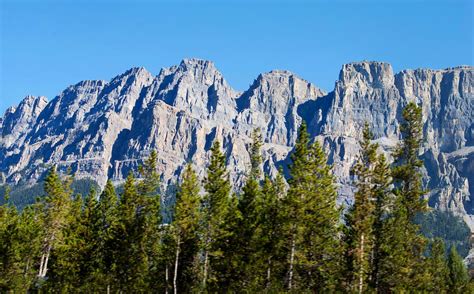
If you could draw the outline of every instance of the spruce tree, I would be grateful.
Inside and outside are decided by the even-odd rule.
[[[250,164],[251,166],[244,186],[238,201],[238,208],[241,216],[240,222],[235,228],[238,239],[235,241],[239,243],[236,254],[237,254],[240,263],[237,267],[241,272],[243,283],[248,284],[249,282],[249,275],[252,276],[253,274],[251,269],[254,264],[252,260],[255,254],[255,248],[252,243],[251,244],[255,230],[257,216],[256,211],[256,200],[261,197],[261,187],[260,183],[261,177],[261,170],[262,158],[261,153],[262,139],[259,130],[255,129],[252,134],[252,142],[249,149]]]
[[[400,201],[406,211],[407,218],[411,221],[418,213],[427,211],[427,203],[423,197],[426,193],[422,188],[422,176],[420,170],[423,164],[418,155],[420,150],[423,137],[422,108],[411,102],[403,109],[403,121],[401,125],[401,130],[403,137],[403,141],[398,147],[394,154],[394,166],[392,170],[392,175],[396,186],[395,191],[396,195],[400,198]]]
[[[190,163],[186,167],[182,177],[182,181],[177,193],[173,223],[172,223],[175,239],[175,257],[173,279],[173,289],[175,294],[179,292],[190,292],[197,281],[197,268],[199,245],[199,227],[200,213],[199,209],[200,201],[200,187],[197,176]]]
[[[373,250],[373,258],[371,262],[372,272],[369,280],[372,288],[377,291],[379,290],[381,266],[384,260],[385,253],[384,248],[387,238],[386,234],[391,232],[385,229],[388,217],[388,212],[391,206],[393,199],[391,191],[391,185],[392,181],[390,168],[384,155],[380,154],[377,159],[374,169],[373,177],[375,196],[375,204],[373,214],[374,219],[373,226],[373,235],[374,239]]]
[[[469,288],[469,277],[467,269],[460,255],[458,254],[455,246],[451,246],[451,249],[449,253],[448,260],[449,275],[448,284],[448,293],[468,293],[470,289]]]
[[[422,289],[426,287],[426,270],[424,253],[426,249],[426,241],[419,231],[419,226],[414,223],[414,216],[427,210],[427,205],[422,196],[427,192],[422,189],[422,176],[420,171],[422,164],[418,157],[422,139],[422,117],[421,108],[410,102],[403,111],[403,120],[401,127],[403,140],[393,155],[395,159],[391,173],[393,178],[394,188],[393,193],[395,197],[390,210],[390,217],[385,224],[385,242],[384,246],[385,257],[381,263],[379,275],[381,284],[379,290],[388,289],[395,291],[406,291],[410,289]]]
[[[119,211],[120,218],[117,229],[116,242],[117,240],[117,252],[116,261],[118,284],[119,291],[132,292],[140,291],[145,288],[148,266],[146,259],[146,246],[145,248],[146,232],[144,229],[146,222],[144,212],[144,198],[138,193],[135,178],[132,173],[129,173],[124,186],[124,190],[120,200]]]
[[[68,224],[72,203],[70,185],[73,179],[67,178],[62,182],[56,170],[55,166],[50,169],[44,183],[44,190],[46,195],[43,199],[43,218],[44,216],[43,224],[45,229],[41,251],[41,257],[39,263],[39,267],[38,278],[41,280],[45,278],[47,274],[49,261],[52,249],[54,249],[57,245],[62,243],[64,231]]]
[[[370,143],[373,137],[368,125],[366,123],[363,132],[363,139],[360,145],[361,149],[358,161],[353,169],[356,179],[356,191],[354,195],[354,203],[346,216],[346,223],[348,226],[347,240],[348,244],[347,248],[350,273],[349,283],[353,292],[363,293],[368,290],[368,280],[372,272],[372,267],[373,249],[375,241],[375,237],[373,232],[375,220],[375,202],[377,197],[374,180],[374,172],[377,162],[377,151],[378,145]]]
[[[294,152],[291,157],[289,188],[287,200],[288,210],[287,219],[289,234],[288,281],[287,285],[289,290],[305,288],[314,291],[334,291],[339,283],[338,278],[340,274],[342,262],[340,258],[342,254],[339,237],[341,228],[339,220],[340,211],[336,204],[337,195],[335,181],[323,150],[317,141],[310,144],[305,122],[300,129]]]
[[[285,181],[280,171],[274,180],[270,180],[269,176],[265,176],[262,187],[262,192],[256,200],[256,213],[257,217],[255,231],[252,242],[252,245],[256,253],[251,261],[252,266],[252,273],[251,286],[258,291],[274,292],[282,290],[284,286],[282,282],[285,276],[285,269],[280,261],[285,259],[285,252],[283,249],[284,238],[283,237],[283,216],[282,212],[284,209],[282,202],[286,195],[286,190]]]
[[[447,261],[445,255],[445,246],[443,240],[438,238],[433,241],[431,245],[430,256],[428,260],[428,265],[429,271],[431,278],[427,291],[432,292],[443,293],[447,293],[447,287],[449,283],[449,270],[447,266]]]
[[[119,248],[117,248],[117,240],[120,236],[118,234],[119,219],[118,210],[118,198],[111,180],[108,180],[100,196],[95,212],[96,216],[94,217],[95,221],[94,228],[97,234],[95,257],[98,261],[99,265],[98,272],[99,288],[101,292],[115,292],[116,288],[116,281],[118,281],[116,258],[119,254]]]
[[[222,277],[219,274],[214,268],[220,263],[225,262],[223,255],[222,245],[221,241],[228,237],[229,232],[227,232],[224,223],[229,207],[229,196],[231,187],[226,168],[226,164],[225,155],[221,153],[219,141],[215,141],[211,149],[211,155],[209,165],[207,168],[207,174],[204,181],[204,188],[206,192],[202,200],[202,210],[203,242],[202,240],[203,254],[202,275],[201,284],[203,289],[213,289]]]
[[[141,179],[138,183],[137,190],[141,203],[140,217],[142,220],[144,240],[144,253],[147,259],[147,265],[146,284],[154,291],[158,291],[162,284],[155,277],[163,274],[162,267],[164,262],[161,251],[161,240],[162,236],[161,227],[162,220],[161,213],[161,199],[158,192],[160,183],[160,176],[157,170],[158,160],[158,156],[156,151],[152,150],[149,156],[139,168]]]

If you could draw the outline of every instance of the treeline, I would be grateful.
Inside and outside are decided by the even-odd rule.
[[[428,210],[422,186],[418,153],[422,138],[421,109],[413,103],[404,108],[402,126],[403,140],[393,155],[395,160],[390,166],[373,142],[369,128],[365,126],[359,159],[353,170],[356,189],[354,205],[345,212],[336,204],[337,187],[325,154],[318,142],[311,142],[305,124],[301,126],[290,164],[288,181],[280,174],[273,179],[262,174],[261,135],[255,130],[250,150],[251,165],[246,182],[238,195],[232,192],[224,155],[218,141],[213,144],[205,178],[201,182],[190,165],[186,166],[177,190],[171,221],[165,224],[161,218],[160,197],[158,193],[157,155],[154,151],[138,170],[139,179],[130,173],[119,196],[109,180],[99,196],[93,189],[84,200],[71,191],[72,176],[59,176],[53,167],[44,181],[45,196],[21,211],[9,204],[0,205],[0,288],[2,292],[24,292],[41,290],[45,292],[130,293],[150,292],[167,293],[209,292],[214,293],[348,292],[369,293],[415,292],[466,293],[473,291],[465,265],[453,245],[447,257],[441,239],[430,240],[422,236],[419,226],[414,221],[416,216]]]

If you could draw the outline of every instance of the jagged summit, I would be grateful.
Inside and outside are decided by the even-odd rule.
[[[160,172],[165,185],[175,181],[186,163],[191,161],[202,177],[212,141],[221,140],[228,162],[230,175],[235,182],[241,183],[245,176],[249,161],[247,150],[252,130],[259,127],[264,137],[263,153],[265,170],[274,176],[279,167],[284,167],[297,137],[298,126],[305,120],[314,140],[320,141],[326,150],[333,170],[340,182],[340,201],[350,202],[352,192],[350,170],[359,153],[358,140],[365,122],[370,123],[377,140],[388,154],[400,139],[399,120],[404,105],[413,100],[422,105],[425,141],[421,155],[427,164],[425,185],[430,191],[429,200],[431,206],[452,211],[463,216],[473,229],[474,201],[474,150],[474,67],[463,66],[442,70],[407,70],[394,74],[390,63],[363,61],[343,65],[334,90],[328,93],[293,73],[283,70],[275,70],[259,75],[244,92],[235,91],[211,61],[192,58],[170,67],[164,68],[155,76],[142,67],[132,68],[108,81],[83,81],[67,88],[49,102],[43,97],[28,96],[16,107],[8,109],[0,120],[0,178],[12,183],[30,183],[44,176],[48,165],[56,164],[61,171],[70,167],[77,177],[91,177],[103,185],[108,177],[119,183],[154,149],[158,150]]]
[[[347,84],[366,84],[370,85],[374,87],[380,87],[389,86],[393,84],[394,80],[394,76],[392,67],[390,64],[382,62],[367,61],[358,62],[350,63],[343,65],[339,75],[339,79],[342,83]]]
[[[185,67],[192,68],[196,67],[207,68],[215,68],[215,66],[213,62],[212,61],[196,58],[185,58],[180,62],[180,66]]]

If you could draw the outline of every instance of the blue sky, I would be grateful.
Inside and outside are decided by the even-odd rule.
[[[17,103],[27,94],[44,95],[51,99],[67,86],[85,79],[110,79],[133,66],[143,66],[156,75],[162,67],[178,64],[182,58],[195,57],[212,60],[234,88],[244,90],[260,73],[275,69],[288,69],[326,90],[332,90],[342,64],[353,61],[368,60],[385,61],[391,63],[396,71],[408,68],[443,68],[464,64],[473,65],[473,0],[422,1],[239,1],[48,1],[0,0],[0,112]]]

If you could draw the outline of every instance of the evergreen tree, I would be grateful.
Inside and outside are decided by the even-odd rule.
[[[145,207],[144,198],[139,194],[137,190],[135,178],[131,172],[127,178],[124,186],[124,190],[120,200],[119,211],[119,215],[120,219],[118,224],[116,240],[117,246],[116,265],[119,291],[136,292],[140,291],[145,288],[148,266],[146,256],[146,231],[144,230],[146,222],[144,213]]]
[[[313,291],[332,290],[336,289],[341,268],[341,262],[340,258],[342,254],[339,237],[341,228],[339,221],[340,211],[337,207],[336,202],[337,193],[334,178],[331,173],[325,154],[318,142],[310,144],[305,122],[299,129],[299,135],[295,147],[295,151],[291,156],[290,175],[288,196],[286,202],[288,213],[286,217],[289,231],[288,286],[289,290],[297,289],[302,287]]]
[[[400,127],[404,138],[394,154],[395,161],[391,172],[395,187],[393,192],[395,198],[391,208],[390,217],[385,224],[385,241],[384,248],[385,256],[380,269],[381,284],[379,290],[386,289],[391,289],[395,291],[406,291],[410,289],[426,289],[427,276],[424,253],[426,249],[426,241],[419,231],[419,226],[413,223],[416,214],[427,210],[427,205],[422,196],[426,193],[422,188],[422,178],[420,170],[422,163],[418,158],[418,154],[422,140],[422,117],[421,108],[410,102],[403,111],[404,120]]]
[[[377,161],[377,151],[378,145],[370,143],[373,137],[368,125],[366,123],[363,132],[363,139],[361,143],[361,149],[358,161],[353,169],[353,171],[357,179],[355,186],[357,190],[354,195],[354,205],[350,208],[346,218],[346,223],[348,226],[348,231],[347,235],[350,276],[349,285],[350,283],[352,291],[360,293],[367,291],[368,287],[368,280],[372,271],[372,263],[374,242],[375,237],[373,232],[375,220],[375,202],[377,197],[376,192],[376,186],[374,182],[374,172]]]
[[[395,159],[392,174],[396,186],[395,190],[396,194],[400,199],[401,204],[406,211],[406,215],[409,220],[413,220],[415,216],[420,212],[427,211],[427,204],[423,197],[427,193],[422,188],[422,176],[420,170],[423,164],[418,155],[420,150],[423,137],[422,109],[412,102],[403,109],[403,117],[404,121],[401,125],[401,129],[403,137],[403,141],[398,147],[394,154]]]
[[[248,274],[253,275],[251,267],[255,264],[251,261],[254,258],[255,250],[251,243],[255,229],[257,216],[256,209],[256,199],[261,198],[261,185],[260,187],[262,158],[261,153],[262,139],[259,131],[255,129],[252,134],[252,141],[249,152],[251,167],[249,173],[238,202],[238,209],[241,216],[240,221],[234,229],[237,231],[238,239],[235,241],[239,243],[237,250],[239,251],[234,253],[238,255],[240,263],[237,267],[241,272],[243,283],[248,284],[249,280]]]
[[[79,291],[85,284],[88,291],[97,291],[95,270],[99,267],[98,262],[94,257],[97,237],[93,225],[95,223],[94,214],[97,203],[95,190],[91,189],[84,202],[81,195],[76,195],[69,211],[67,226],[63,229],[63,242],[54,249],[51,256],[52,263],[45,290],[66,292]]]
[[[149,157],[144,161],[143,165],[139,166],[139,172],[142,179],[138,184],[137,189],[141,203],[140,216],[143,225],[143,238],[145,253],[147,260],[147,267],[146,282],[152,291],[158,291],[162,284],[155,277],[163,274],[162,267],[164,262],[162,255],[161,240],[162,236],[161,227],[162,218],[160,209],[161,199],[158,193],[160,182],[160,176],[157,170],[158,158],[156,150],[152,150]]]
[[[7,201],[0,207],[0,292],[23,293],[27,292],[32,287],[36,277],[37,272],[35,266],[35,261],[39,258],[42,239],[42,227],[41,222],[37,219],[40,214],[37,205],[28,207],[19,213],[15,207]],[[7,200],[8,198],[8,188],[5,194]]]
[[[43,222],[44,228],[44,233],[38,276],[40,280],[45,278],[48,270],[48,266],[51,250],[63,242],[63,233],[68,224],[72,203],[70,185],[72,181],[72,178],[66,178],[63,182],[56,171],[56,167],[52,167],[47,176],[44,183],[44,190],[46,195],[43,199],[44,218]]]
[[[219,274],[214,268],[221,262],[225,262],[223,255],[222,245],[221,241],[228,237],[229,232],[225,230],[224,222],[228,212],[229,206],[229,196],[231,188],[226,168],[225,156],[220,150],[220,145],[219,141],[215,141],[211,149],[211,155],[206,177],[204,181],[204,188],[206,192],[202,200],[203,230],[203,254],[202,277],[202,285],[203,289],[214,289],[220,278]]]
[[[119,219],[118,210],[118,199],[112,181],[108,180],[100,196],[95,212],[96,216],[94,218],[95,221],[94,228],[97,234],[95,257],[98,261],[99,267],[97,271],[98,288],[103,292],[115,292],[115,284],[118,279],[116,262],[116,258],[119,254],[116,239],[120,237],[118,234]]]
[[[381,278],[381,269],[385,254],[384,247],[387,238],[386,233],[387,233],[386,226],[388,216],[388,212],[391,206],[393,199],[391,191],[391,185],[392,181],[390,168],[384,155],[380,154],[377,159],[374,169],[373,176],[375,203],[373,214],[374,219],[373,228],[373,235],[374,239],[373,248],[373,258],[371,264],[372,268],[372,272],[369,280],[372,288],[378,291]]]
[[[200,213],[199,209],[200,201],[200,188],[197,176],[189,163],[186,167],[182,177],[182,182],[177,191],[174,218],[172,225],[175,233],[175,258],[173,280],[173,285],[174,293],[183,292],[190,292],[193,286],[197,281],[197,268],[199,245],[199,227]]]
[[[462,259],[457,252],[455,246],[452,246],[448,257],[449,278],[448,283],[448,293],[468,293],[470,289],[469,288],[469,276],[465,265]]]
[[[285,181],[280,171],[273,181],[266,175],[262,187],[262,192],[256,200],[256,213],[257,217],[255,231],[252,242],[252,246],[256,252],[251,262],[252,266],[250,274],[252,275],[251,286],[256,290],[270,292],[279,291],[283,289],[283,282],[285,275],[285,269],[280,261],[285,259],[285,252],[283,249],[283,232],[282,227],[284,223],[282,215],[283,207],[282,202],[286,195],[286,190]]]
[[[435,239],[431,245],[430,256],[428,260],[428,265],[431,278],[430,284],[427,290],[433,293],[435,292],[440,293],[447,293],[447,287],[449,280],[449,270],[447,266],[445,255],[445,247],[444,242],[440,239]]]

